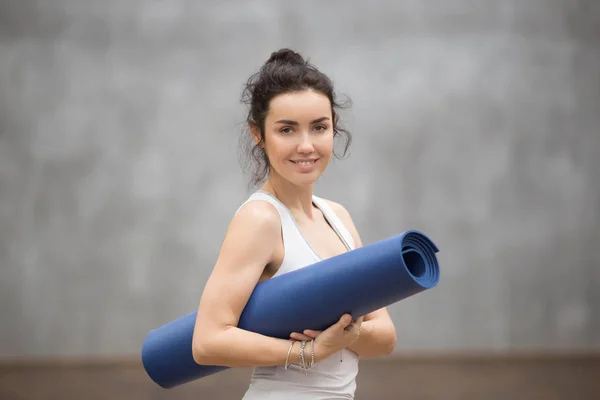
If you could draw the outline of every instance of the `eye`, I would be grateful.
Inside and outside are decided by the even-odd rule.
[[[285,127],[279,131],[282,133],[288,134],[293,132],[293,131],[291,127]]]
[[[315,127],[316,130],[320,131],[324,131],[328,128],[327,127],[323,125],[319,125]]]

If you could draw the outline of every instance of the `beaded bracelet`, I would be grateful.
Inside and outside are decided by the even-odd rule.
[[[311,350],[311,356],[310,363],[307,363],[307,358],[305,353],[307,341],[306,340],[300,341],[300,348],[299,357],[300,365],[297,366],[306,372],[304,374],[308,374],[307,370],[315,366],[314,345],[314,339],[310,340]],[[291,341],[291,344],[288,350],[284,366],[285,370],[289,369],[290,365],[296,365],[290,362],[290,357],[292,353],[293,347],[295,345],[295,341]]]
[[[301,368],[305,370],[305,375],[308,368],[306,364],[305,353],[306,341],[302,339],[301,343],[300,360],[301,364]]]

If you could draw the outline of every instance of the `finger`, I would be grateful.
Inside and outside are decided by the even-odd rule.
[[[363,321],[363,317],[360,317],[351,322],[350,325],[355,326],[361,327],[360,326],[362,325]]]
[[[313,338],[303,334],[299,333],[294,333],[291,335],[292,339],[297,340],[312,340]]]
[[[315,338],[321,333],[321,331],[309,330],[305,330],[303,333],[307,336],[308,336],[314,339]]]
[[[355,325],[357,333],[360,334],[362,332],[362,328],[363,318],[361,317],[357,323]]]
[[[352,318],[350,314],[344,314],[339,320],[337,324],[339,325],[339,327],[343,329],[344,328],[349,325],[352,321]]]
[[[359,319],[355,320],[350,320],[350,321],[344,328],[345,331],[349,331],[353,329],[356,325],[356,321]],[[352,318],[352,316],[349,317]]]
[[[316,330],[308,329],[303,332],[303,333],[308,334],[319,334],[323,332],[320,330]]]

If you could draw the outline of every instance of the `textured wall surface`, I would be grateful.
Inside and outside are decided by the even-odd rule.
[[[177,0],[162,1],[2,0],[0,10],[0,357],[136,354],[147,331],[196,308],[230,218],[249,191],[238,161],[237,144],[245,109],[238,101],[244,81],[278,48],[290,46],[302,52],[336,81],[338,91],[351,97],[354,107],[342,115],[355,136],[349,159],[334,162],[319,184],[318,194],[339,201],[349,209],[366,244],[412,228],[426,231],[441,247],[442,279],[438,288],[390,307],[399,335],[397,351],[478,351],[600,349],[600,62],[600,3],[593,1],[381,1],[278,2],[273,0],[204,2]]]

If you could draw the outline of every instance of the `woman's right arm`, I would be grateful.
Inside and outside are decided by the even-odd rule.
[[[278,213],[271,204],[261,202],[249,202],[234,217],[225,236],[215,267],[205,286],[199,305],[193,337],[193,357],[198,364],[237,367],[284,365],[291,342],[288,340],[273,338],[237,328],[239,318],[265,267],[272,259],[278,244],[281,240],[281,227]],[[300,346],[296,345],[289,361],[298,364]]]

